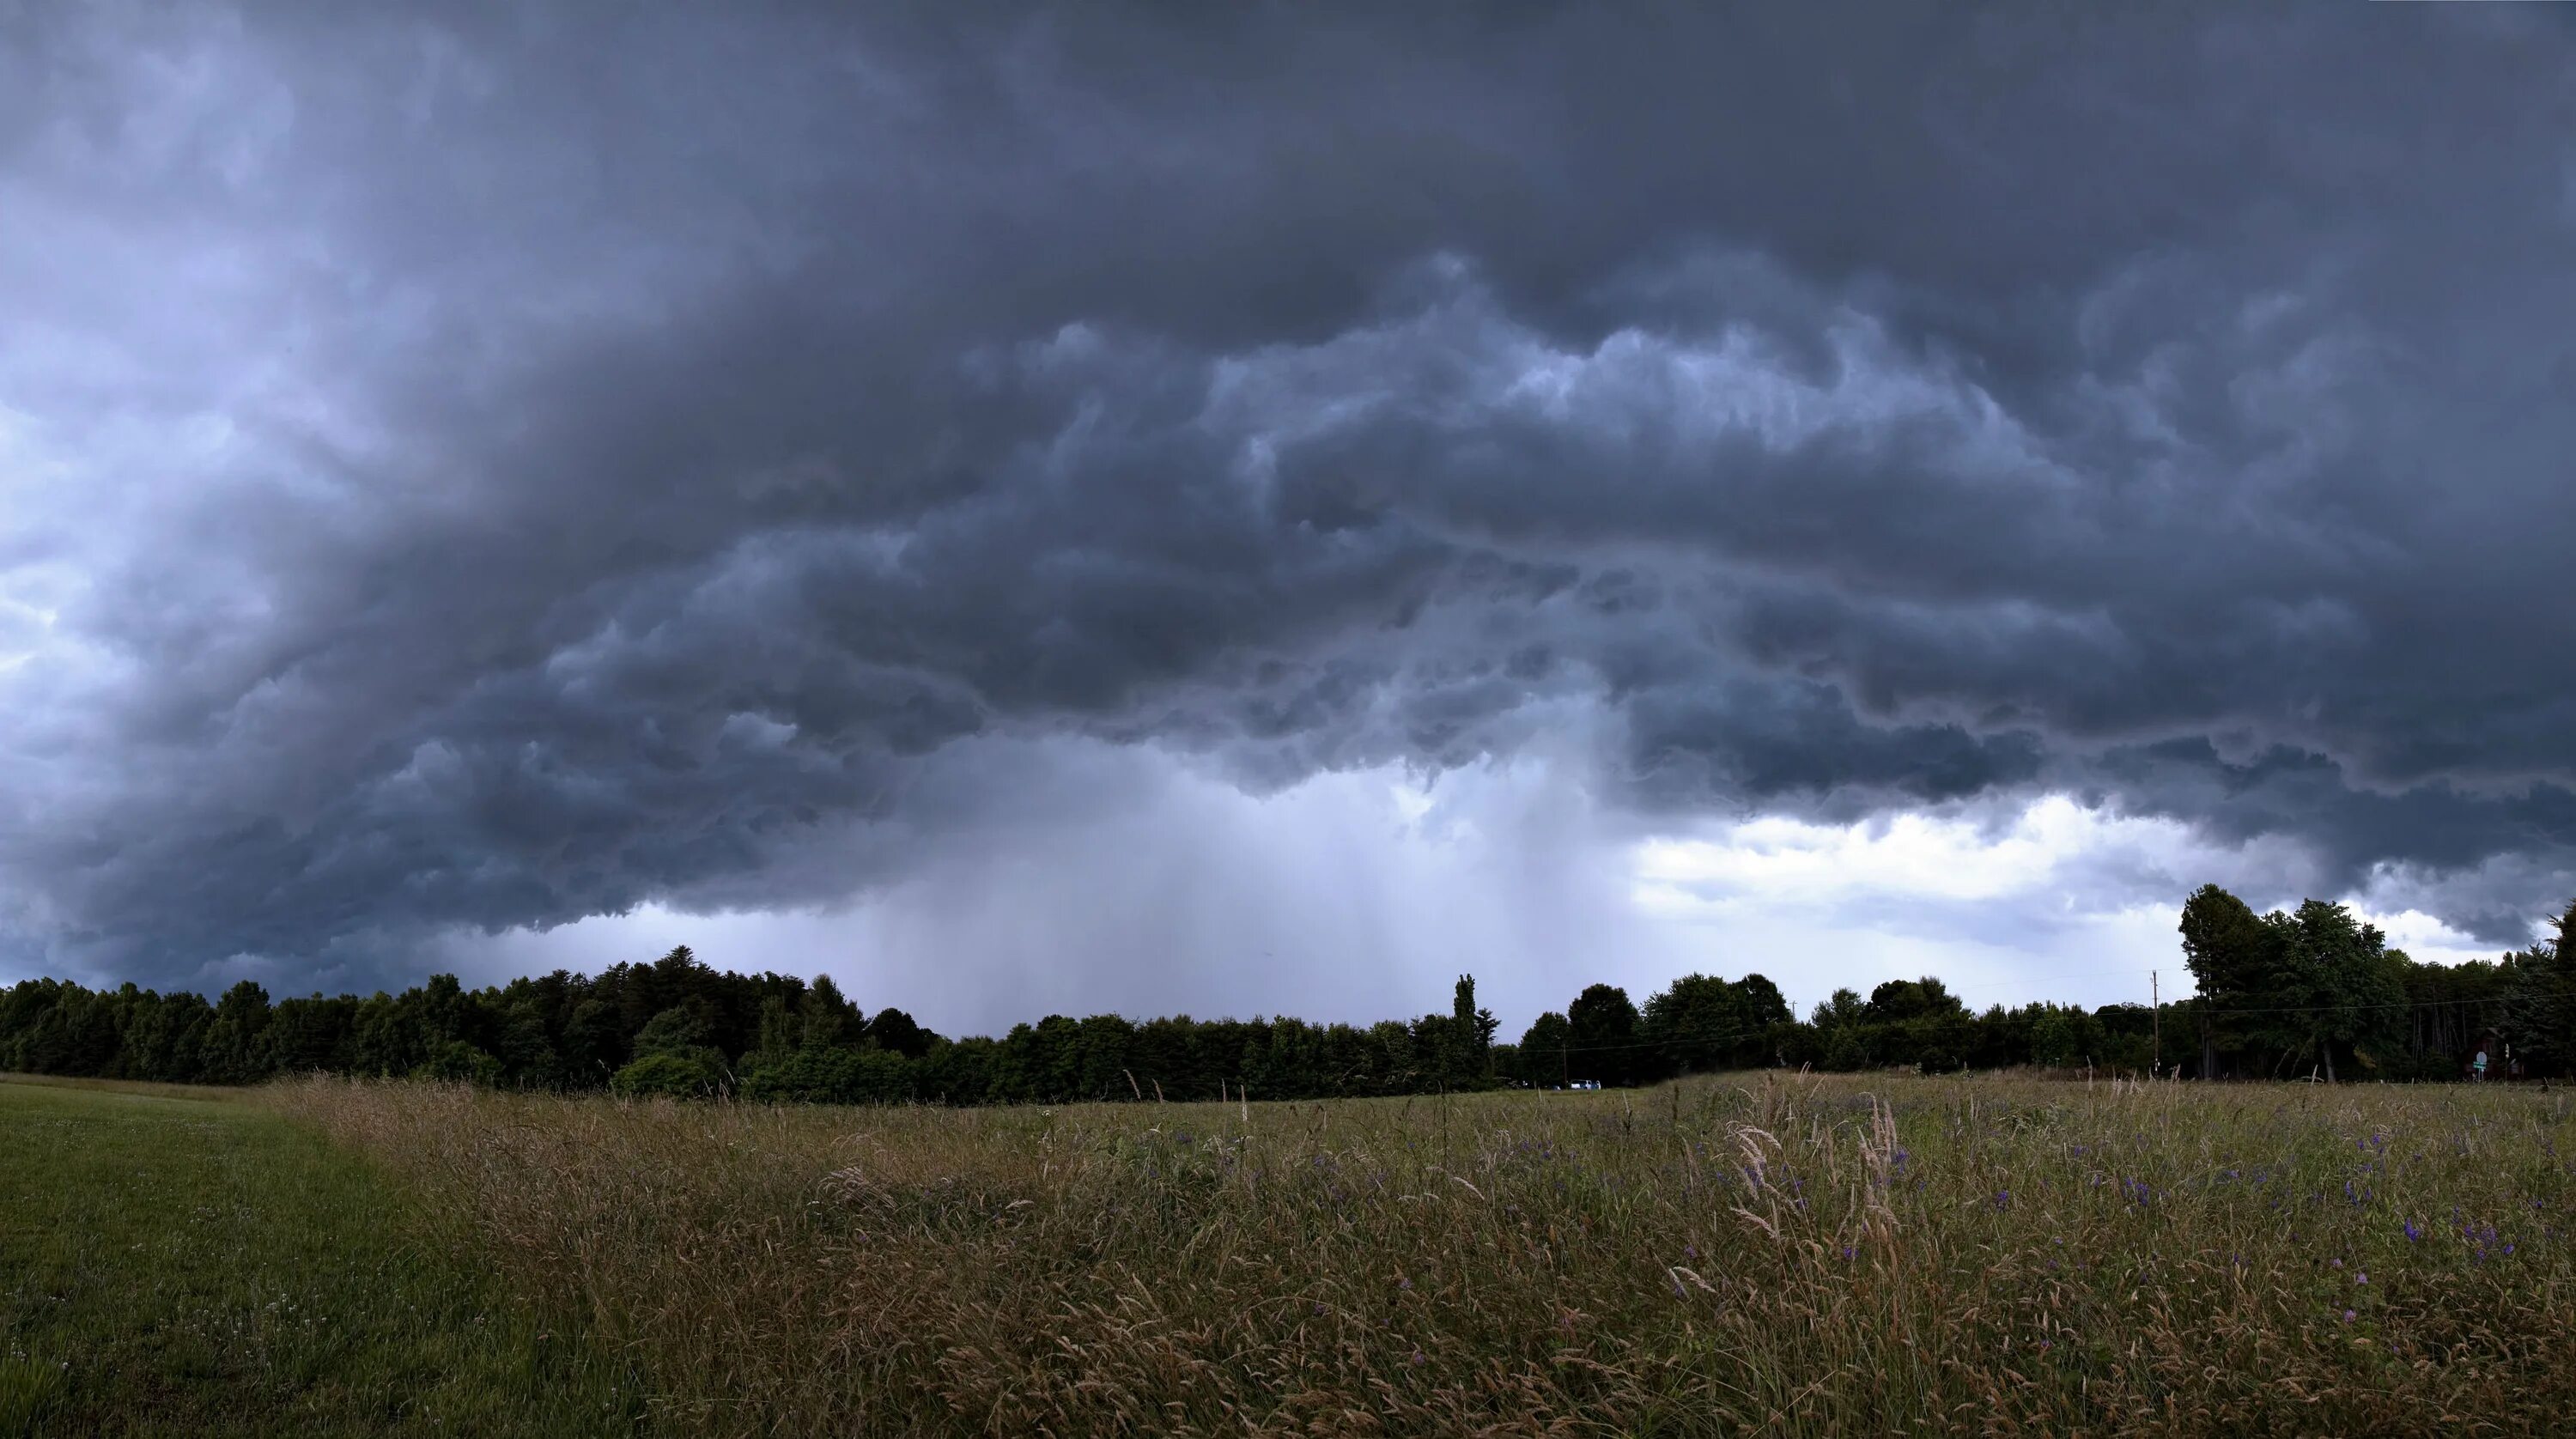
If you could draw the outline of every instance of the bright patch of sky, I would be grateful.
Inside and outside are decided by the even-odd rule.
[[[1051,1013],[1286,1015],[1359,1022],[1445,1010],[1452,975],[1471,971],[1510,1035],[1595,980],[1623,985],[1638,1002],[1684,972],[1767,973],[1802,1014],[1836,988],[1937,974],[1974,1007],[2042,1000],[2093,1005],[2147,1000],[2155,972],[2168,999],[2192,991],[2175,933],[2177,897],[2207,879],[2231,885],[2260,907],[2297,903],[2304,858],[2284,841],[2225,849],[2171,821],[2088,809],[2063,795],[1834,826],[1772,816],[1639,836],[1560,761],[1524,759],[1423,778],[1393,768],[1323,775],[1263,799],[1169,760],[1141,771],[1125,805],[1047,830],[997,828],[940,844],[915,873],[840,910],[690,914],[658,905],[547,930],[451,940],[448,958],[475,981],[646,958],[683,942],[721,967],[831,973],[862,1006],[900,1005],[943,1032],[995,1033]],[[2417,958],[2447,962],[2494,955],[2416,909],[2374,910],[2365,894],[2356,907]]]

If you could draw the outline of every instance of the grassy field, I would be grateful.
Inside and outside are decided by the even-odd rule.
[[[0,1436],[589,1435],[635,1432],[643,1398],[598,1351],[550,1336],[507,1296],[488,1262],[447,1257],[460,1242],[476,1254],[470,1215],[440,1212],[356,1153],[238,1091],[0,1081]]]
[[[316,1080],[246,1092],[0,1083],[0,1434],[1636,1434],[1915,1432],[2400,1434],[2563,1432],[2576,1403],[2576,1260],[2568,1094],[2498,1088],[2124,1085],[1979,1078],[1745,1076],[1643,1091],[1299,1105],[1142,1105],[980,1110],[679,1106]]]
[[[702,1434],[1551,1433],[1666,1435],[1768,1432],[2447,1434],[2565,1432],[2576,1412],[2576,1257],[2565,1229],[2575,1192],[2566,1094],[2458,1087],[2152,1086],[1951,1078],[1767,1079],[1756,1075],[1644,1092],[1268,1106],[1142,1105],[970,1111],[680,1107],[317,1081],[268,1090],[266,1101],[458,1207],[521,1292],[640,1358],[657,1428]]]

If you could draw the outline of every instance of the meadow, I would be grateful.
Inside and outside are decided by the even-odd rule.
[[[685,1434],[1450,1433],[2542,1433],[2576,1412],[2576,1267],[2565,1228],[2575,1191],[2565,1092],[2460,1086],[2166,1085],[2033,1079],[1751,1076],[1688,1080],[1654,1090],[1297,1104],[835,1109],[519,1097],[453,1087],[318,1080],[267,1089],[264,1101],[462,1210],[517,1292],[643,1367],[655,1428]]]
[[[641,1383],[614,1355],[544,1329],[477,1253],[472,1223],[317,1132],[231,1089],[0,1079],[0,1437],[403,1435],[573,1436],[632,1430],[645,1414]]]
[[[512,1095],[454,1085],[310,1079],[134,1114],[0,1084],[11,1155],[0,1255],[9,1351],[0,1404],[49,1405],[60,1433],[179,1432],[225,1412],[304,1415],[307,1433],[365,1414],[433,1433],[970,1434],[2525,1433],[2559,1430],[2576,1405],[2568,1095],[2532,1087],[2135,1084],[2021,1078],[1757,1075],[1690,1079],[1649,1090],[1300,1103],[830,1108]],[[271,1301],[332,1312],[309,1332],[271,1314]],[[193,1152],[142,1136],[175,1121]],[[152,1174],[209,1172],[178,1194]]]

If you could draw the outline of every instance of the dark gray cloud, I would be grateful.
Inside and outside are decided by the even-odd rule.
[[[2446,920],[2515,939],[2576,873],[2576,611],[2562,601],[2575,540],[2576,36],[2523,13],[1977,10],[1611,17],[1579,10],[1076,12],[1033,21],[967,6],[857,19],[829,7],[722,15],[554,5],[454,13],[111,6],[0,10],[0,891],[19,942],[152,978],[232,955],[317,956],[451,926],[542,926],[654,902],[757,908],[831,902],[905,872],[927,837],[1088,793],[1044,762],[1051,738],[1172,750],[1264,791],[1325,770],[1509,755],[1581,711],[1602,791],[1636,816],[1865,813],[2043,791],[2312,849],[2330,885],[2397,876]]]

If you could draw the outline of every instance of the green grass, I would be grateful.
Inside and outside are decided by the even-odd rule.
[[[634,1432],[643,1406],[632,1382],[599,1350],[544,1328],[528,1308],[505,1303],[489,1268],[459,1256],[461,1230],[355,1154],[263,1106],[176,1087],[69,1085],[0,1080],[0,1436],[432,1434],[585,1435]]]

